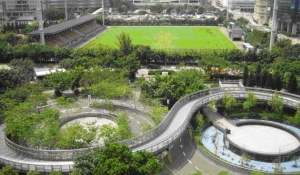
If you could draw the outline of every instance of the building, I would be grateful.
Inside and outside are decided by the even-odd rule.
[[[271,0],[255,0],[254,10],[254,14],[253,17],[256,22],[261,25],[266,24],[268,24],[269,20],[270,11],[269,10],[270,5],[269,2]]]
[[[234,10],[238,10],[242,12],[253,12],[254,10],[254,1],[256,0],[216,0],[216,4],[221,7],[229,7],[229,9]]]
[[[36,6],[37,0],[0,0],[0,12],[3,17],[11,19],[16,19],[23,16],[36,16]],[[42,9],[44,10],[50,7],[53,7],[64,10],[65,8],[65,4],[67,5],[68,11],[80,12],[85,10],[88,9],[94,9],[94,10],[98,9],[102,7],[102,0],[40,0],[42,3]],[[106,7],[110,6],[109,0],[105,0],[104,3]]]
[[[299,34],[300,30],[300,4],[299,6],[300,0],[277,0],[278,4],[277,17],[276,23],[277,21],[277,30],[279,31],[283,31],[291,34],[295,36]],[[271,15],[272,17],[273,6],[273,2],[272,0],[271,9]]]
[[[242,12],[253,12],[254,10],[254,1],[256,0],[229,0],[229,7],[231,10],[236,9],[240,10]]]
[[[235,24],[234,22],[230,22],[227,29],[228,31],[228,35],[231,40],[242,40],[244,33],[244,32],[241,28],[236,25]]]

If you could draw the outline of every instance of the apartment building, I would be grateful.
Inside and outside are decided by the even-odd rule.
[[[228,7],[233,10],[233,9],[242,11],[243,12],[253,12],[254,10],[254,4],[255,0],[216,0],[216,4],[221,7]]]
[[[11,19],[14,19],[23,16],[35,16],[36,14],[36,6],[37,0],[0,0],[0,9],[2,9],[1,15]],[[42,5],[42,9],[46,9],[50,7],[53,7],[65,10],[65,3],[67,6],[68,10],[72,9],[73,11],[78,12],[83,11],[87,9],[98,9],[102,7],[102,0],[40,0]],[[109,0],[105,0],[106,7],[110,6]]]
[[[269,22],[270,8],[270,0],[255,0],[254,10],[254,14],[253,17],[256,22],[261,25],[266,24],[270,23]]]

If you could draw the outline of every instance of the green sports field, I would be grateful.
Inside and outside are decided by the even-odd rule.
[[[225,36],[221,32],[217,27],[112,27],[92,41],[88,43],[84,46],[86,48],[97,47],[105,45],[107,46],[117,48],[117,43],[116,45],[117,40],[116,36],[123,32],[128,33],[132,39],[133,45],[149,45],[153,49],[236,49],[235,45]]]

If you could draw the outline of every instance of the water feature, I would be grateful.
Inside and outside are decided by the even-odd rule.
[[[244,167],[250,168],[254,170],[260,170],[268,172],[274,172],[274,168],[275,170],[280,164],[280,169],[284,172],[299,172],[300,170],[300,162],[297,167],[293,166],[297,161],[297,164],[300,160],[299,156],[298,159],[294,161],[283,161],[279,163],[281,164],[269,162],[263,162],[254,160],[250,160],[250,161],[246,163],[242,161],[242,157],[232,152],[224,147],[223,138],[223,132],[220,131],[213,126],[211,126],[204,131],[202,135],[202,142],[205,147],[211,152],[215,154],[222,159],[233,164],[238,166],[242,166],[242,162]],[[298,133],[300,133],[300,129],[291,126],[285,125],[287,127]]]

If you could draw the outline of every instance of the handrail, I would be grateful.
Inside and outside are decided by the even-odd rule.
[[[247,92],[252,92],[259,96],[259,100],[264,100],[266,101],[271,99],[272,95],[275,91],[266,89],[256,88],[243,87],[241,88],[235,88],[231,89],[225,88],[215,88],[204,90],[199,91],[188,95],[184,97],[177,101],[173,107],[169,112],[162,122],[153,129],[139,136],[129,139],[118,142],[120,143],[129,145],[135,151],[140,150],[143,145],[148,142],[157,137],[166,129],[182,106],[192,101],[197,100],[190,110],[186,118],[176,130],[171,133],[165,138],[157,142],[142,148],[143,149],[154,153],[158,153],[163,150],[170,146],[183,132],[187,127],[192,116],[200,107],[208,103],[213,99],[221,99],[225,93],[231,93],[237,98],[246,98]],[[5,137],[5,140],[8,146],[20,153],[27,155],[26,151],[32,151],[33,155],[28,155],[39,159],[56,160],[71,160],[74,156],[78,154],[86,151],[92,148],[87,148],[67,150],[41,150],[24,147],[19,147],[20,145],[15,144]],[[284,100],[284,104],[297,109],[300,100],[300,96],[283,92],[277,92]],[[52,155],[58,153],[63,156],[58,157]],[[13,147],[17,147],[18,145],[18,149],[14,149]],[[50,159],[47,159],[47,156],[50,156]],[[20,148],[21,150],[17,150]]]

